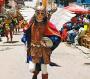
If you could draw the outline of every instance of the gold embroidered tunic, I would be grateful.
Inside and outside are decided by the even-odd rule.
[[[51,49],[49,47],[45,46],[44,46],[41,44],[42,40],[42,39],[45,35],[44,36],[45,32],[44,34],[45,30],[45,25],[43,24],[38,24],[37,26],[33,24],[31,27],[31,43],[30,54],[32,57],[32,61],[35,63],[40,63],[41,61],[41,64],[43,60],[43,64],[49,64],[50,63],[50,59]]]

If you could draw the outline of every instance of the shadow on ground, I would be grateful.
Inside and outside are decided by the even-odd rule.
[[[5,48],[0,49],[0,51],[4,51],[9,50],[14,48],[7,47]]]
[[[6,43],[16,43],[20,41],[9,41],[7,42],[3,42]]]
[[[86,65],[90,65],[90,63],[83,63]]]

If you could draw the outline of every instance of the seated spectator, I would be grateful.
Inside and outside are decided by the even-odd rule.
[[[79,45],[77,44],[81,45],[81,40],[85,34],[86,32],[83,25],[80,27],[80,28],[78,33],[76,37],[75,38],[75,45]]]
[[[68,22],[67,24],[67,28],[68,30],[72,30],[73,23],[72,22]]]
[[[74,30],[70,30],[68,33],[68,37],[67,42],[71,44],[75,43],[75,40],[74,40],[78,32],[78,30],[76,29],[72,29]]]

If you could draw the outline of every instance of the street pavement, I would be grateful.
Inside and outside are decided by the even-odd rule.
[[[59,65],[61,66],[59,67],[52,67],[48,65],[48,67],[49,79],[90,79],[90,49],[84,48],[86,47],[80,46],[68,45],[68,44],[64,42],[65,43],[60,43],[60,44],[53,52],[51,56],[51,61],[52,61],[58,64]],[[18,33],[20,34],[14,35],[13,43],[6,43],[6,38],[4,37],[1,39],[4,41],[0,42],[0,79],[32,79],[32,73],[29,72],[28,65],[26,62],[26,49],[25,45],[21,42],[22,32]],[[41,79],[41,71],[39,75],[38,74],[38,79]],[[26,19],[28,19],[27,17]]]
[[[53,52],[51,56],[51,61],[52,61],[58,64],[59,65],[61,66],[59,67],[55,67],[57,66],[52,67],[48,65],[48,67],[49,79],[90,79],[90,60],[87,54],[86,54],[81,51],[85,51],[80,49],[79,48],[81,47],[78,48],[72,45],[69,45],[65,43],[60,43],[60,44]],[[14,40],[13,38],[14,43],[4,43],[6,42],[6,38],[4,37],[1,39],[4,41],[0,42],[0,79],[32,79],[32,73],[29,72],[28,65],[26,62],[26,49],[24,45],[21,41],[22,33],[17,34],[19,35],[14,35]],[[41,71],[39,75],[38,74],[38,79],[41,79]],[[84,47],[83,48],[84,50]]]

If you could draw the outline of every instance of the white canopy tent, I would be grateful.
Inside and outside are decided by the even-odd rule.
[[[58,9],[52,16],[50,20],[53,24],[55,24],[57,29],[60,30],[64,23],[65,23],[71,20],[72,16],[73,17],[77,15],[75,14],[70,11],[66,10],[62,8],[58,8]]]

